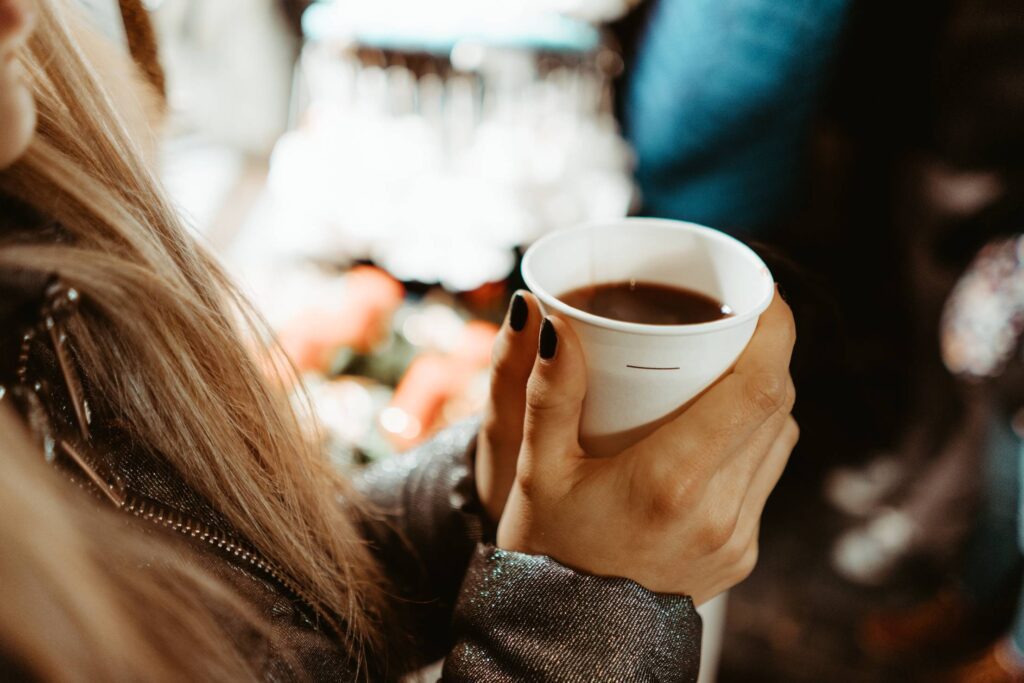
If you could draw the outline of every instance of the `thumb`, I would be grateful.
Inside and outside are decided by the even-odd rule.
[[[524,427],[523,450],[529,461],[528,465],[553,464],[582,454],[578,438],[580,418],[586,389],[586,369],[581,347],[575,334],[569,325],[559,318],[546,317],[541,326],[537,355],[527,387]]]

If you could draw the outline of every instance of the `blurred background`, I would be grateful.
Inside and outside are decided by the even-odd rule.
[[[865,0],[494,0],[145,0],[157,37],[170,111],[161,129],[160,173],[192,228],[227,264],[271,323],[313,397],[327,447],[341,467],[355,467],[409,448],[482,407],[491,343],[519,281],[518,260],[531,241],[558,227],[630,215],[664,216],[703,223],[745,238],[767,259],[796,315],[800,335],[794,366],[802,440],[765,514],[759,567],[729,598],[718,681],[1024,681],[1024,619],[1016,615],[1021,583],[1021,441],[1024,425],[1020,335],[1024,326],[1024,173],[1024,7],[1016,0],[939,0],[893,3]],[[100,31],[127,48],[131,37],[115,0],[80,0]]]

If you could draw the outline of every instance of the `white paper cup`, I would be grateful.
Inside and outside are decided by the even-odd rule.
[[[679,412],[685,404],[710,385],[735,363],[753,334],[760,314],[768,307],[774,294],[774,279],[765,264],[749,247],[721,232],[690,223],[650,218],[629,218],[555,231],[535,243],[526,253],[522,266],[523,279],[539,300],[545,315],[555,314],[567,321],[580,339],[587,364],[587,390],[580,430],[581,443],[590,456],[614,455],[645,436]],[[729,306],[734,315],[717,321],[688,325],[654,325],[631,323],[600,317],[569,306],[557,297],[581,286],[635,280],[688,288],[711,296]]]

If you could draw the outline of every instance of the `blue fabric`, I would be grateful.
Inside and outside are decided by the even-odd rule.
[[[987,439],[984,478],[984,490],[977,523],[968,542],[962,586],[965,593],[977,604],[987,604],[995,600],[1006,587],[1020,563],[1020,537],[1018,520],[1021,513],[1020,485],[1022,444],[1009,425],[1009,420],[1001,418],[993,421]]]
[[[991,427],[987,446],[985,472],[985,489],[979,519],[968,545],[962,589],[976,604],[991,604],[1007,586],[1020,566],[1024,551],[1024,442],[1012,430],[1007,419],[998,419]],[[1010,634],[1011,644],[1024,656],[1024,586],[1022,586]]]
[[[1012,629],[1010,639],[1018,656],[1024,660],[1024,607],[1024,587],[1022,587],[1022,591],[1018,601],[1018,607],[1015,615]]]
[[[1018,443],[1017,454],[1017,472],[1018,518],[1017,522],[1018,540],[1018,550],[1024,555],[1024,498],[1021,494],[1024,490],[1024,443]],[[1011,641],[1015,647],[1018,654],[1024,659],[1024,585],[1020,596],[1018,600],[1017,609],[1014,619],[1011,635]]]
[[[1015,455],[1017,482],[1016,494],[1017,510],[1017,519],[1018,549],[1024,555],[1024,441],[1017,438]]]
[[[644,214],[691,220],[719,227],[755,228],[776,218],[789,202],[800,178],[801,162],[808,129],[850,0],[660,0],[653,10],[626,93],[625,112],[626,135],[637,151],[637,180],[644,198]]]

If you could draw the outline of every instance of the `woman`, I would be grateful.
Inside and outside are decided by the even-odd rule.
[[[755,564],[759,515],[797,439],[788,366],[795,333],[788,307],[777,297],[737,366],[674,421],[614,459],[585,459],[576,439],[585,383],[579,343],[562,320],[544,319],[530,294],[517,294],[496,346],[490,403],[478,434],[471,424],[443,434],[418,452],[387,462],[352,488],[317,451],[288,401],[268,385],[247,349],[266,339],[258,320],[211,257],[187,236],[134,146],[67,25],[69,10],[51,0],[0,0],[0,386],[0,409],[17,414],[36,438],[36,459],[26,464],[23,443],[0,442],[5,469],[22,467],[24,488],[40,484],[40,503],[29,510],[10,494],[1,499],[0,528],[15,548],[25,547],[24,525],[70,539],[52,552],[10,554],[0,566],[0,604],[25,604],[23,612],[3,613],[2,666],[36,678],[68,678],[123,663],[123,678],[394,679],[418,665],[444,656],[446,680],[562,679],[691,680],[697,673],[701,623],[693,607],[743,579]],[[72,587],[60,570],[72,563],[83,568]],[[66,477],[93,494],[89,501],[60,480]]]

